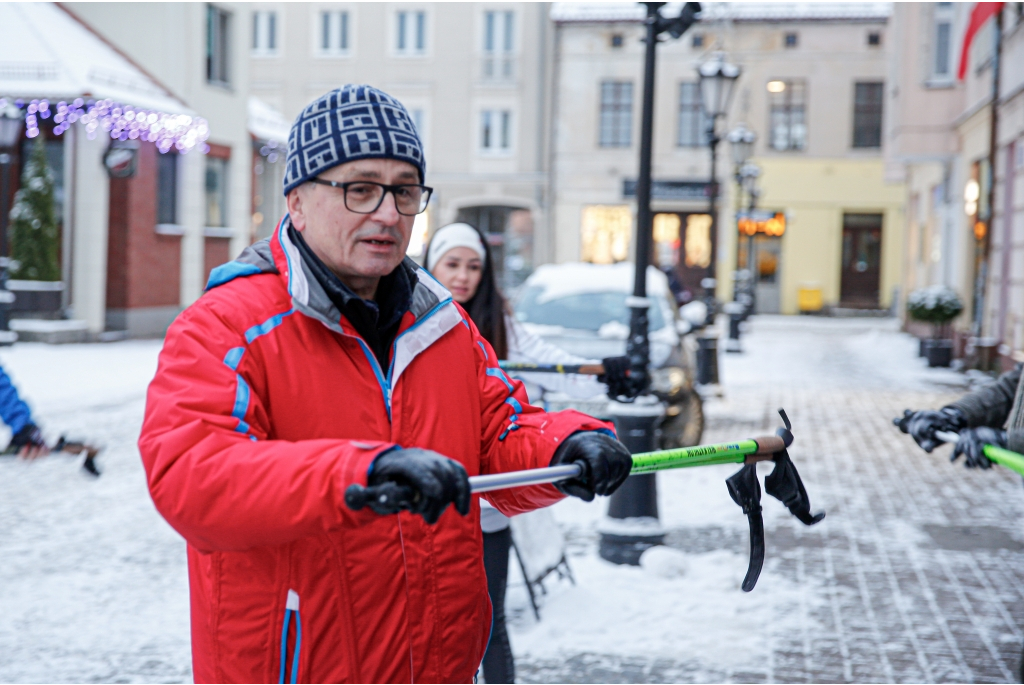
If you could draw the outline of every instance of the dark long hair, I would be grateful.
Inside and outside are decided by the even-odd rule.
[[[482,335],[493,348],[499,359],[507,359],[508,351],[508,337],[505,321],[505,314],[509,311],[507,303],[495,281],[491,248],[486,238],[476,227],[472,226],[479,236],[485,252],[481,280],[473,297],[462,306],[468,313]],[[425,264],[430,264],[431,241],[424,259]]]

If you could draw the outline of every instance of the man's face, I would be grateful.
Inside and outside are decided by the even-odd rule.
[[[355,213],[346,208],[343,189],[307,183],[292,190],[286,199],[293,225],[302,235],[315,254],[350,287],[359,285],[366,279],[371,279],[375,289],[377,279],[392,272],[404,259],[415,217],[398,214],[393,193],[386,193],[380,206],[371,214]],[[332,168],[319,175],[321,179],[340,182],[369,181],[390,185],[420,183],[418,170],[409,163],[391,159],[372,159],[349,162]]]

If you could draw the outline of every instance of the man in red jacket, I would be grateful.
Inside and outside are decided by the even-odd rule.
[[[488,493],[488,500],[508,516],[549,505],[567,493],[589,500],[613,492],[628,475],[632,458],[604,423],[572,411],[547,414],[529,405],[522,387],[499,370],[494,352],[444,288],[405,256],[414,218],[429,202],[422,145],[401,103],[370,86],[344,86],[311,103],[297,118],[289,138],[285,191],[289,212],[273,235],[212,272],[204,296],[180,315],[169,330],[149,396],[139,445],[152,497],[160,513],[188,541],[194,678],[200,682],[470,682],[483,655],[491,619],[482,559],[478,500],[469,494],[468,476],[579,461],[586,474],[576,481]],[[350,511],[343,502],[348,485],[405,484],[417,494],[415,511]]]

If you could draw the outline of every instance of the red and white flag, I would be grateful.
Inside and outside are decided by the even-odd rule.
[[[1002,10],[1004,2],[979,2],[974,5],[964,37],[959,66],[958,79],[963,80],[966,74],[968,62],[970,45],[973,39],[984,23]]]

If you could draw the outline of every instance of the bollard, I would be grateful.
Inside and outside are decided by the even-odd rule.
[[[698,338],[697,363],[697,382],[703,385],[716,384],[720,382],[719,376],[717,335],[710,333]]]
[[[646,549],[663,543],[665,533],[658,518],[656,473],[647,473],[630,476],[610,498],[607,516],[599,526],[600,538],[598,554],[605,560],[618,564],[639,565],[639,558]],[[608,413],[614,421],[619,440],[634,454],[656,450],[657,428],[664,416],[664,405],[653,396],[640,396],[631,404],[609,402]]]
[[[739,302],[731,302],[723,305],[723,310],[729,317],[729,338],[726,345],[726,352],[731,353],[737,353],[742,352],[740,344],[740,325],[744,319],[745,306]]]

